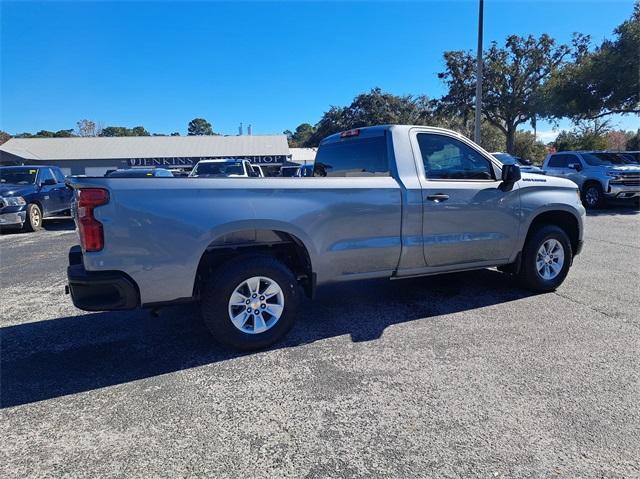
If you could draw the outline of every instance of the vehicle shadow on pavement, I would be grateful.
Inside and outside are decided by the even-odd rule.
[[[4,408],[96,389],[231,359],[252,353],[237,353],[214,343],[199,317],[196,304],[168,307],[155,318],[148,311],[110,312],[78,315],[0,328],[2,347],[0,362],[0,407]],[[373,281],[338,284],[321,290],[316,301],[303,304],[299,320],[286,338],[270,349],[288,348],[342,335],[350,335],[353,341],[369,341],[380,338],[385,329],[392,325],[416,320],[427,321],[433,317],[517,300],[532,295],[514,285],[513,278],[493,270],[480,271],[398,281]]]
[[[591,209],[587,210],[587,216],[607,216],[630,215],[640,215],[640,202],[635,200],[631,201],[620,201],[611,201],[601,209]]]
[[[4,228],[0,228],[0,234],[5,235],[24,235],[41,234],[47,231],[71,231],[75,230],[75,225],[74,220],[70,217],[61,217],[57,218],[47,219],[43,221],[41,229],[45,231],[30,232],[19,229],[6,227]]]

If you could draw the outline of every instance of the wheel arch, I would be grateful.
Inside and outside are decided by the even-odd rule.
[[[605,192],[605,186],[606,186],[600,179],[594,178],[589,178],[584,180],[581,186],[581,193],[583,193],[584,189],[590,185],[595,185],[593,184],[600,186]]]
[[[527,233],[523,243],[523,247],[526,242],[537,229],[544,225],[555,225],[561,228],[566,233],[569,238],[572,250],[573,257],[579,249],[579,245],[581,238],[581,230],[582,226],[581,221],[575,213],[564,209],[551,209],[540,212],[533,217],[527,228]]]
[[[228,228],[221,234],[216,235],[209,243],[202,253],[199,260],[193,287],[193,297],[199,297],[199,287],[222,263],[244,254],[257,253],[263,253],[277,258],[289,267],[294,273],[309,297],[313,296],[315,285],[315,274],[313,270],[313,251],[308,242],[302,240],[299,234],[294,233],[288,228],[250,228],[242,227],[235,229]]]

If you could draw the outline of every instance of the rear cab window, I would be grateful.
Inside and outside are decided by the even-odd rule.
[[[358,134],[321,144],[318,150],[314,166],[313,176],[320,177],[369,177],[390,176],[390,171],[387,152],[386,136],[383,131],[375,136],[366,136],[360,137]]]

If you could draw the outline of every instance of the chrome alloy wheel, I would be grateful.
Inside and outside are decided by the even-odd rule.
[[[228,314],[233,325],[242,332],[250,334],[260,334],[270,329],[279,321],[284,309],[284,294],[278,283],[268,277],[256,276],[245,280],[237,286],[231,295],[228,305]]]
[[[536,269],[540,277],[545,280],[551,280],[557,277],[560,273],[563,267],[565,259],[564,249],[561,243],[555,239],[547,239],[540,247],[536,256]]]

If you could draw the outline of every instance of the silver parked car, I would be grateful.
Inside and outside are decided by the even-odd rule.
[[[591,151],[567,151],[550,154],[546,157],[543,167],[548,175],[566,178],[571,180],[579,186],[584,205],[589,208],[597,208],[602,206],[606,200],[616,198],[621,199],[632,198],[640,196],[640,166],[631,159],[618,153]]]

